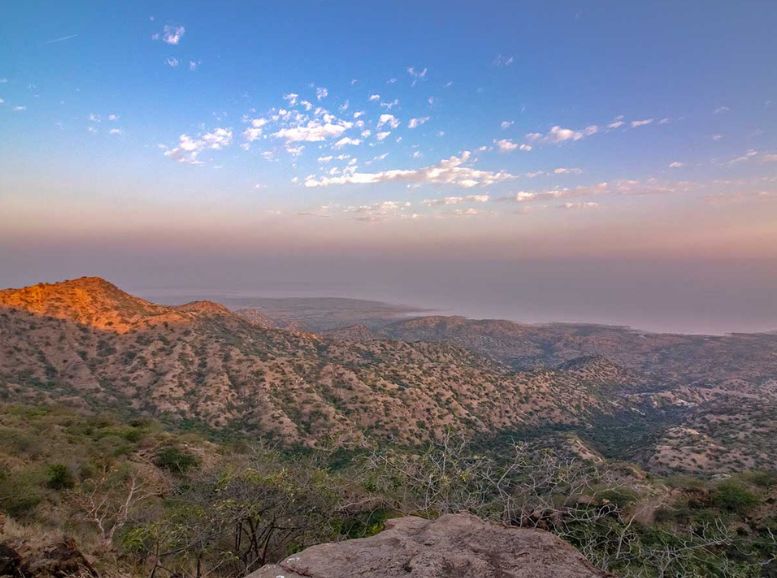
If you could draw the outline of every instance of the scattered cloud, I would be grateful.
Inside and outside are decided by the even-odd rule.
[[[80,35],[76,34],[71,34],[73,35],[69,35],[49,40],[43,43],[46,45],[58,43],[67,41],[78,37]]]
[[[471,152],[463,151],[460,155],[441,160],[437,164],[417,169],[397,169],[373,173],[361,173],[354,171],[335,177],[322,177],[318,179],[310,177],[305,180],[305,187],[324,187],[333,185],[352,184],[373,184],[387,182],[402,182],[414,184],[422,184],[426,183],[451,185],[466,188],[491,185],[515,178],[515,176],[505,171],[495,172],[475,169],[466,165],[471,158]]]
[[[177,58],[173,57],[168,57],[166,60],[167,65],[173,68],[177,68],[179,65],[179,61]]]
[[[719,106],[714,110],[714,114],[720,114],[731,111],[730,110],[730,108],[726,106]]]
[[[317,87],[315,91],[316,91],[316,99],[320,101],[324,99],[328,96],[328,89],[323,87]]]
[[[424,124],[425,123],[430,120],[430,117],[426,116],[428,117],[412,118],[410,119],[408,123],[408,128],[413,129]]]
[[[501,139],[493,141],[495,145],[496,145],[500,152],[508,152],[516,150],[519,150],[527,152],[532,150],[532,145],[515,143],[509,139]]]
[[[371,103],[372,102],[380,101],[380,94],[371,94],[368,99]]]
[[[511,121],[505,120],[500,123],[500,128],[503,129],[507,129],[514,124],[514,121]]]
[[[185,33],[185,29],[184,26],[170,25],[165,25],[162,32],[161,37],[162,41],[168,44],[173,45],[178,45],[182,38]]]
[[[681,168],[685,166],[685,163],[683,162],[678,161],[674,161],[669,164],[669,168]]]
[[[244,131],[243,135],[246,140],[250,142],[253,142],[257,140],[262,136],[263,132],[263,128],[268,122],[268,120],[264,118],[256,118],[251,120],[251,126]]]
[[[381,114],[378,120],[377,128],[381,128],[387,125],[392,129],[396,129],[400,125],[400,121],[392,114]]]
[[[360,145],[362,141],[359,139],[348,137],[344,137],[334,143],[333,147],[339,149],[349,145]]]
[[[562,175],[571,174],[578,175],[584,172],[579,168],[574,168],[560,167],[553,169],[553,173],[557,175]]]
[[[600,206],[598,202],[587,201],[589,202],[566,202],[559,207],[566,209],[581,209],[596,208]]]
[[[421,70],[415,68],[411,66],[407,68],[408,74],[413,78],[412,85],[413,87],[419,81],[425,80],[428,72],[427,68],[419,69]]]
[[[231,129],[223,128],[217,128],[211,132],[202,134],[197,137],[191,137],[186,134],[180,135],[178,145],[173,148],[164,147],[165,149],[164,155],[178,162],[189,164],[203,164],[199,159],[199,155],[206,150],[220,150],[231,144],[233,134]]]
[[[469,202],[476,203],[484,203],[490,201],[490,196],[487,194],[481,194],[479,195],[455,196],[449,196],[433,199],[426,199],[422,201],[422,204],[429,207],[438,206],[443,206],[456,205]]]
[[[283,128],[271,135],[277,138],[283,139],[287,142],[316,142],[323,141],[329,138],[336,138],[341,136],[344,132],[352,127],[353,123],[347,121],[337,120],[322,123],[317,120],[311,120],[303,125]]]
[[[376,222],[381,221],[389,217],[402,217],[417,218],[416,214],[408,215],[407,211],[412,206],[410,202],[387,201],[375,202],[377,203],[343,207],[342,213],[353,215],[356,220],[371,222]]]
[[[653,123],[654,119],[650,118],[648,119],[644,119],[631,121],[630,125],[632,128],[636,128],[649,125]]]
[[[591,136],[599,132],[599,127],[596,125],[591,125],[581,130],[575,130],[555,125],[546,133],[529,133],[525,136],[528,140],[536,142],[543,142],[555,144],[559,144],[570,141],[577,141],[589,136]]]
[[[506,67],[512,65],[514,62],[514,56],[506,56],[502,54],[498,54],[494,59],[492,63],[494,66],[501,67]]]

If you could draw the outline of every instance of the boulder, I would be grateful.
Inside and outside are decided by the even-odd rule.
[[[384,531],[372,537],[313,546],[276,564],[265,566],[251,574],[247,578],[350,578],[361,577],[384,578],[402,577],[445,578],[469,577],[486,578],[513,578],[526,577],[581,578],[611,576],[592,566],[577,550],[554,535],[541,530],[507,527],[485,522],[471,515],[455,514],[429,520],[417,517],[407,517],[389,520]]]

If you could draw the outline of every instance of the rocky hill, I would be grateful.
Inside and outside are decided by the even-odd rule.
[[[491,578],[511,577],[518,578],[592,578],[612,575],[596,569],[575,549],[552,534],[541,530],[504,527],[482,521],[472,515],[454,514],[431,520],[414,517],[408,517],[389,520],[384,531],[374,537],[313,546],[274,565],[268,565],[251,574],[248,578],[330,578],[356,578],[360,577],[387,578],[401,577],[438,578],[472,577]]]
[[[158,305],[130,296],[102,279],[82,279],[0,292],[0,379],[4,399],[34,401],[69,400],[90,405],[118,407],[174,420],[191,420],[214,428],[258,432],[289,444],[361,445],[380,438],[410,444],[423,442],[451,430],[464,433],[484,433],[543,424],[583,424],[591,414],[612,412],[618,404],[584,383],[576,373],[559,370],[516,372],[489,358],[448,343],[405,342],[384,339],[348,342],[305,333],[271,329],[208,301],[170,307]]]

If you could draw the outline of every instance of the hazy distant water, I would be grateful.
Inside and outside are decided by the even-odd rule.
[[[305,270],[295,268],[276,271],[265,269],[252,280],[242,279],[239,286],[224,278],[222,286],[156,289],[144,288],[140,292],[156,298],[165,294],[171,300],[206,295],[217,300],[219,296],[308,297],[334,296],[370,299],[474,318],[498,318],[531,323],[556,322],[587,322],[630,326],[649,331],[693,333],[712,333],[773,331],[777,329],[777,275],[767,267],[744,263],[729,263],[725,265],[625,263],[534,263],[524,264],[486,263],[437,263],[430,264],[363,264],[359,267],[310,266]]]

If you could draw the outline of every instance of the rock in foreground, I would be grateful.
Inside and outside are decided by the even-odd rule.
[[[595,568],[574,548],[552,534],[540,530],[508,528],[484,522],[474,516],[459,514],[443,516],[433,521],[415,517],[406,517],[388,521],[384,532],[369,538],[313,546],[274,565],[267,565],[247,578],[341,578],[364,577],[384,578],[403,577],[444,578],[468,577],[489,578],[528,577],[581,578],[609,576]]]

